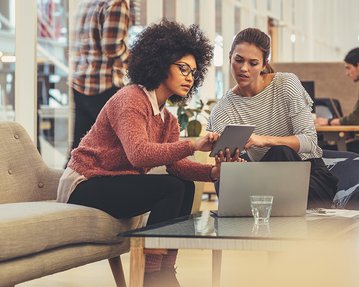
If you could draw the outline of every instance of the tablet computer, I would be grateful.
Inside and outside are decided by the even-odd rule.
[[[255,125],[227,125],[219,138],[215,143],[213,148],[209,156],[214,157],[221,150],[224,152],[226,148],[229,148],[232,156],[233,156],[236,148],[238,148],[242,151],[246,143],[253,132],[255,128]]]

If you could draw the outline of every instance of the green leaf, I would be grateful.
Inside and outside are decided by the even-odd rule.
[[[188,116],[185,114],[181,114],[179,115],[178,116],[178,122],[180,127],[180,131],[184,130],[184,128],[185,130],[188,124]]]
[[[184,107],[180,106],[179,106],[177,110],[177,116],[179,116],[185,113],[185,111]]]

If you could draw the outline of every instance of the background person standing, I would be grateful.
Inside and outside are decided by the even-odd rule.
[[[100,111],[109,98],[116,93],[119,88],[123,87],[123,81],[125,70],[127,66],[128,50],[126,43],[129,25],[129,9],[126,0],[85,0],[79,2],[77,9],[75,29],[73,36],[73,44],[71,48],[71,55],[72,74],[70,82],[74,97],[75,107],[75,118],[72,150],[78,146],[82,138],[89,130],[94,123]]]

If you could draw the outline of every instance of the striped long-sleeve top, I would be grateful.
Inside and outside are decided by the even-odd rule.
[[[227,124],[249,124],[256,125],[254,133],[258,135],[283,137],[295,135],[299,139],[300,147],[298,153],[303,160],[313,158],[320,158],[323,152],[317,143],[317,135],[311,113],[311,107],[313,102],[296,76],[291,73],[283,73],[277,72],[270,83],[266,88],[256,95],[251,97],[245,97],[236,94],[229,90],[213,109],[209,121],[207,130],[221,133]],[[258,147],[252,147],[248,152],[249,157],[254,161],[259,161],[264,155],[268,151],[269,147],[260,148]]]

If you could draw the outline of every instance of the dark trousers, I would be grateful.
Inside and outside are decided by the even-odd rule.
[[[322,158],[315,158],[307,160],[311,162],[311,170],[309,186],[308,201],[308,209],[317,208],[317,207],[330,208],[332,205],[334,197],[337,191],[337,187],[338,179],[333,175],[332,175],[323,162]],[[287,146],[276,146],[269,149],[267,153],[264,156],[261,161],[301,161],[301,159],[297,153],[292,149]]]
[[[114,87],[99,94],[91,96],[85,95],[80,93],[74,89],[72,89],[74,97],[75,107],[75,114],[74,133],[73,142],[71,150],[78,146],[83,136],[89,131],[91,127],[95,122],[98,115],[102,108],[109,99],[118,91],[118,87]]]
[[[80,183],[70,196],[69,203],[82,205],[96,208],[104,211],[116,218],[127,218],[142,214],[151,211],[147,225],[158,223],[178,217],[191,214],[195,187],[193,182],[184,180],[170,175],[162,175],[154,174],[152,175],[129,175],[106,177],[95,177]]]

